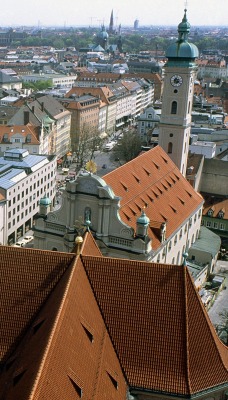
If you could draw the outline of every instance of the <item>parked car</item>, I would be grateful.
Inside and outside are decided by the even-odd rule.
[[[104,148],[105,151],[111,151],[114,147],[116,145],[116,141],[111,141],[107,143]]]
[[[25,246],[25,242],[17,242],[12,246],[15,247],[24,247]]]
[[[29,242],[33,240],[33,236],[25,236],[23,240],[26,242]]]
[[[80,176],[88,176],[90,174],[89,171],[85,170],[80,170],[79,173]]]

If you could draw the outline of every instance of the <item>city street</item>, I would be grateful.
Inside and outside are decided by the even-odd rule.
[[[115,162],[115,155],[113,151],[106,152],[100,151],[95,151],[93,160],[96,164],[97,166],[97,170],[96,174],[101,177],[109,172],[110,172],[115,169],[121,165],[121,162],[117,160]],[[57,171],[57,180],[60,181],[64,181],[67,177],[71,176],[71,172],[75,172],[76,166],[75,162],[69,165],[69,171],[68,176],[63,174],[62,172],[62,168],[58,168]]]

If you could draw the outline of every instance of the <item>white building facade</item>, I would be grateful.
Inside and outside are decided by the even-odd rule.
[[[33,225],[34,217],[39,210],[39,201],[46,194],[53,203],[55,197],[56,167],[56,156],[32,155],[25,149],[13,149],[5,152],[3,157],[0,157],[0,194],[4,200],[0,206],[4,221],[3,230],[1,237],[3,244],[12,244],[16,242],[18,238],[24,235]]]

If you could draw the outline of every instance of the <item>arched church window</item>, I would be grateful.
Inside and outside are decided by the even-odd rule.
[[[171,107],[171,114],[177,114],[177,102],[175,101],[173,101]]]
[[[173,144],[174,143],[170,142],[168,144],[168,154],[171,154],[173,149]]]
[[[188,107],[188,115],[190,112],[190,106],[191,104],[189,100]]]

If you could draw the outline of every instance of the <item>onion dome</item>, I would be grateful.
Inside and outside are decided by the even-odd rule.
[[[40,199],[39,204],[45,206],[47,206],[51,205],[52,202],[50,198],[46,196],[46,193],[43,198]]]
[[[166,57],[167,57],[169,61],[180,59],[187,61],[194,60],[199,57],[199,52],[197,47],[193,44],[188,42],[188,35],[190,31],[190,25],[187,19],[186,13],[187,11],[185,8],[184,12],[184,16],[181,23],[178,26],[178,40],[173,44],[169,46],[166,52]]]
[[[98,34],[97,37],[100,39],[106,40],[106,42],[109,36],[108,33],[107,33],[104,25],[102,25],[102,29],[101,30]]]
[[[145,213],[143,209],[142,212],[140,216],[139,218],[138,216],[137,223],[137,224],[144,225],[144,226],[148,226],[148,225],[150,221],[150,220]]]

